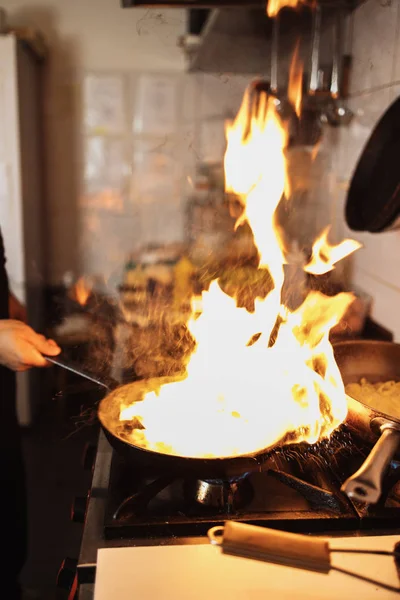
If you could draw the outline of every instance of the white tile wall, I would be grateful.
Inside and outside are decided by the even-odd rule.
[[[359,234],[348,230],[344,220],[344,209],[348,185],[362,150],[375,124],[391,103],[400,93],[400,0],[368,0],[353,13],[353,34],[351,51],[354,63],[350,88],[351,96],[349,103],[355,114],[354,120],[348,128],[343,128],[339,133],[335,150],[337,158],[337,189],[334,212],[338,226],[344,236],[351,236],[361,241],[365,246],[354,255],[352,274],[353,283],[368,292],[373,298],[373,317],[393,332],[396,340],[400,342],[400,232],[387,232],[379,234]]]
[[[397,27],[397,23],[399,4],[398,0],[390,0],[383,2],[379,0],[368,0],[354,12],[353,31],[353,70],[350,90],[352,94],[378,87],[391,82]]]
[[[377,234],[357,234],[357,239],[365,246],[354,255],[354,269],[369,273],[378,275],[380,280],[384,283],[394,287],[400,292],[400,231],[389,231]]]
[[[394,102],[393,101],[400,96],[400,83],[395,85],[394,85],[389,88],[390,96],[390,102]]]
[[[385,326],[393,332],[395,337],[395,341],[400,342],[400,313],[399,309],[400,293],[400,288],[390,286],[380,280],[378,276],[367,271],[362,271],[359,269],[354,272],[353,279],[354,284],[367,291],[372,294],[373,299],[372,316],[377,322]]]
[[[245,88],[251,79],[251,77],[236,75],[235,76],[224,74],[204,74],[201,98],[201,118],[209,118],[217,115],[230,114],[235,116],[240,106]]]
[[[345,181],[349,181],[356,166],[358,160],[374,126],[385,111],[390,101],[390,89],[384,88],[354,96],[349,99],[349,106],[354,113],[354,117],[349,127],[341,129],[340,152],[340,169],[339,174],[341,179]]]
[[[396,35],[395,44],[395,48],[393,60],[393,70],[392,77],[394,81],[400,82],[400,7],[399,12],[397,19]]]

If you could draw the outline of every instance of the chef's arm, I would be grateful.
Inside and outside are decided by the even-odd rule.
[[[31,328],[21,321],[9,319],[0,320],[0,364],[14,371],[23,371],[33,367],[43,367],[48,366],[48,362],[43,355],[53,356],[57,356],[61,351],[57,344],[52,340],[46,339],[44,336],[37,333]]]

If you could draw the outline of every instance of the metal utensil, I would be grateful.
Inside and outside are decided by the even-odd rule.
[[[279,30],[280,28],[279,13],[273,20],[272,42],[271,49],[271,71],[270,94],[274,96],[276,109],[278,113],[283,121],[289,121],[289,129],[292,130],[296,129],[298,118],[294,108],[288,98],[287,94],[283,95],[279,94],[278,87],[278,63],[279,41]]]
[[[320,38],[322,14],[320,5],[316,5],[313,10],[312,38],[311,45],[311,50],[310,71],[308,87],[308,94],[303,103],[301,115],[298,125],[298,130],[295,142],[296,145],[313,146],[317,144],[320,139],[322,134],[321,111],[318,95],[319,85],[319,56]]]
[[[349,124],[352,120],[354,115],[350,108],[346,104],[341,96],[342,68],[342,57],[341,53],[342,45],[342,12],[339,8],[336,13],[333,31],[333,58],[330,93],[332,99],[323,114],[328,124],[335,127]]]
[[[367,442],[375,444],[367,459],[358,471],[344,482],[342,489],[348,496],[362,502],[371,503],[376,503],[381,496],[383,476],[387,467],[395,455],[400,459],[400,419],[393,415],[382,412],[369,405],[354,398],[347,396],[349,410],[346,422],[357,434],[361,435]],[[371,382],[395,380],[400,381],[400,344],[390,342],[370,341],[349,341],[338,343],[334,345],[335,358],[345,384],[352,383],[357,383],[364,377]]]
[[[278,62],[279,40],[279,31],[280,25],[279,14],[273,19],[272,30],[271,55],[270,72],[270,81],[264,80],[258,80],[253,83],[251,90],[250,96],[248,125],[246,135],[249,130],[252,116],[265,118],[268,105],[268,98],[273,97],[275,108],[282,121],[287,123],[289,134],[289,140],[296,136],[298,124],[298,118],[294,108],[286,95],[281,95],[278,90]],[[260,109],[264,111],[265,115],[260,115]]]
[[[107,381],[96,376],[81,368],[81,367],[71,363],[65,360],[59,356],[55,357],[45,356],[44,357],[48,362],[60,367],[79,376],[96,384],[104,388],[109,392],[114,389],[120,384],[112,378],[107,378]]]

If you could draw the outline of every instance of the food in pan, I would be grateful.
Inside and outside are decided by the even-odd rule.
[[[346,393],[353,398],[367,405],[376,410],[396,418],[400,419],[400,383],[392,380],[383,382],[373,383],[369,382],[366,378],[362,378],[359,383],[352,383],[345,386]]]

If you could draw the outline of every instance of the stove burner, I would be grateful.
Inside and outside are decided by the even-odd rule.
[[[195,481],[193,493],[196,500],[200,505],[211,507],[231,513],[245,506],[250,503],[253,497],[253,488],[246,474],[235,480],[226,481],[218,479],[200,480]]]
[[[260,469],[229,480],[204,477],[188,472],[161,472],[157,469],[144,469],[126,463],[122,457],[114,453],[112,458],[104,525],[105,539],[144,538],[150,535],[155,538],[205,535],[210,528],[221,524],[228,519],[297,532],[321,532],[354,530],[375,528],[392,528],[393,520],[400,518],[400,466],[393,461],[385,478],[385,488],[381,503],[369,506],[350,501],[340,490],[341,483],[359,467],[371,449],[344,429],[326,443],[313,447],[289,448],[276,453],[263,463]]]

